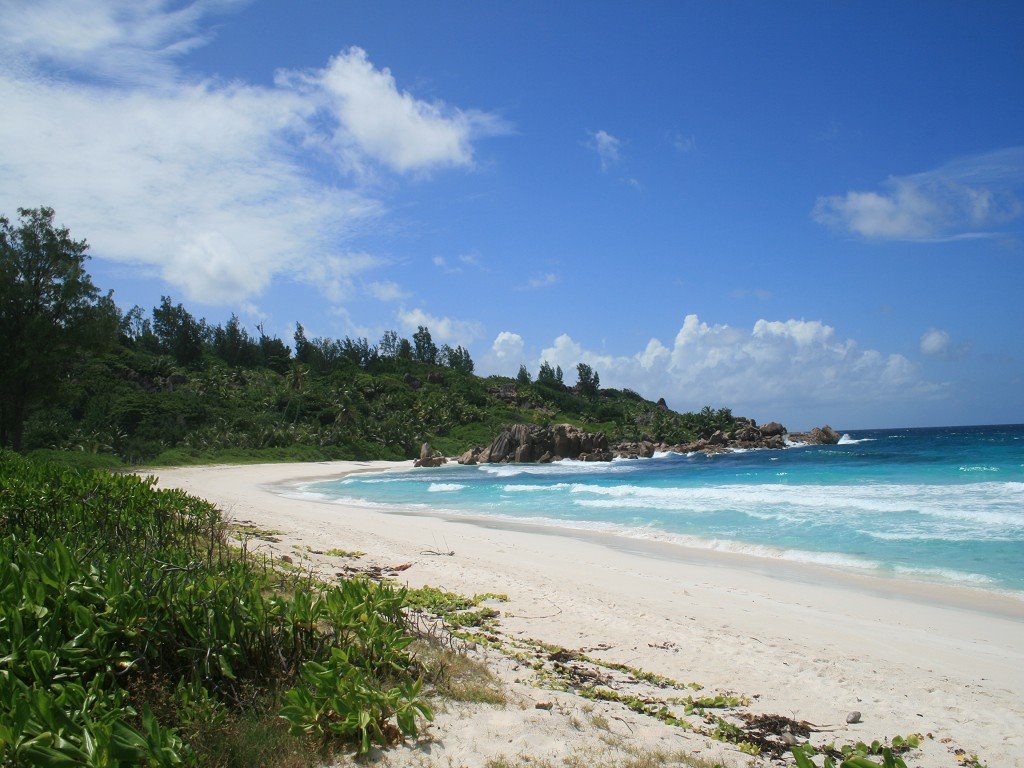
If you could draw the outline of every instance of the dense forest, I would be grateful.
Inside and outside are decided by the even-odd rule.
[[[17,225],[0,216],[0,427],[0,444],[25,452],[75,451],[84,462],[98,465],[352,458],[411,458],[425,440],[449,456],[490,440],[502,428],[513,423],[569,423],[616,438],[684,442],[735,426],[730,410],[707,407],[697,413],[676,413],[629,390],[601,389],[598,373],[582,362],[576,367],[576,384],[566,384],[562,369],[543,362],[535,376],[523,365],[516,378],[474,376],[474,364],[467,349],[436,344],[427,327],[420,326],[410,339],[388,330],[376,343],[364,338],[309,338],[299,322],[289,343],[256,327],[249,330],[233,315],[225,324],[210,324],[167,296],[151,312],[137,306],[122,311],[110,293],[101,293],[86,270],[87,244],[54,223],[53,209],[20,209]]]

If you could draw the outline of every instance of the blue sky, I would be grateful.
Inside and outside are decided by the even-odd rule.
[[[289,340],[297,319],[313,335],[378,337],[390,327],[407,334],[426,323],[438,341],[469,346],[480,373],[510,373],[547,359],[569,371],[588,361],[606,386],[630,387],[681,410],[711,405],[798,428],[826,422],[842,428],[1024,422],[1024,45],[1024,6],[1018,3],[335,3],[36,0],[0,4],[0,211],[12,218],[18,206],[52,205],[74,234],[90,241],[94,279],[124,306],[152,307],[166,293],[215,322],[233,313]]]

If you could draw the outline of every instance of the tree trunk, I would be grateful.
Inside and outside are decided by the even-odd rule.
[[[0,447],[9,446],[16,451],[21,451],[24,431],[25,411],[25,402],[13,402],[9,399],[0,405]]]

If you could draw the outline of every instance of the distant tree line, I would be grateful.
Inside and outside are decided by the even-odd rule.
[[[577,383],[574,388],[578,393],[591,397],[597,396],[600,391],[600,377],[588,364],[581,362],[577,364]],[[552,367],[548,360],[543,360],[538,371],[536,384],[553,389],[565,389],[563,370],[558,366]],[[531,383],[532,379],[529,371],[525,365],[520,365],[516,380],[518,384],[527,385]]]
[[[121,313],[110,294],[99,291],[86,270],[88,245],[54,223],[53,209],[20,209],[16,223],[0,216],[0,445],[27,451],[55,451],[134,464],[155,459],[165,463],[211,460],[298,460],[354,458],[406,458],[417,455],[424,440],[448,454],[488,442],[510,423],[570,423],[617,437],[678,443],[731,428],[735,420],[728,409],[677,414],[628,390],[602,389],[598,373],[586,362],[576,365],[576,384],[567,386],[561,366],[542,360],[535,380],[522,365],[510,398],[508,377],[476,377],[470,352],[461,346],[438,345],[425,325],[407,338],[390,329],[374,344],[365,337],[310,337],[298,322],[290,345],[258,325],[250,331],[235,314],[222,324],[208,323],[166,295],[149,312],[137,306]]]
[[[143,308],[135,306],[120,319],[120,328],[125,338],[149,351],[169,355],[183,366],[199,365],[205,354],[213,354],[230,365],[250,368],[267,367],[280,373],[286,372],[293,363],[303,364],[318,372],[328,372],[348,366],[368,369],[381,360],[406,360],[448,368],[469,374],[473,372],[474,364],[468,350],[462,346],[436,345],[427,326],[419,326],[411,341],[401,337],[393,330],[386,331],[378,344],[371,344],[366,337],[335,339],[324,337],[307,338],[303,325],[297,322],[294,334],[294,353],[281,339],[265,333],[262,324],[256,326],[257,336],[250,335],[234,313],[224,325],[212,325],[191,315],[182,304],[174,304],[170,297],[164,296],[152,312],[152,320],[146,318]]]
[[[69,370],[88,356],[102,353],[122,344],[156,355],[166,355],[185,368],[200,369],[211,355],[232,367],[269,369],[283,375],[299,364],[323,375],[351,367],[367,371],[384,361],[406,361],[445,368],[471,375],[475,367],[469,351],[463,346],[436,345],[427,326],[420,325],[410,340],[389,329],[376,345],[363,338],[308,338],[301,323],[295,324],[294,351],[278,337],[266,334],[261,324],[252,336],[234,313],[225,324],[211,325],[165,295],[149,315],[138,305],[121,314],[110,293],[101,294],[86,270],[88,243],[72,239],[67,228],[55,226],[53,208],[36,209],[19,209],[18,224],[0,216],[0,369],[0,446],[21,447],[26,416],[33,405],[53,397]]]

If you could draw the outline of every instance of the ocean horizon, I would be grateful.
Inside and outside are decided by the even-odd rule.
[[[1024,599],[1024,424],[847,430],[838,445],[742,450],[717,455],[662,453],[651,459],[620,459],[610,462],[565,461],[552,464],[492,464],[354,474],[341,479],[304,483],[297,490],[304,496],[353,505],[398,510],[416,510],[611,534],[637,540],[668,542],[687,547],[811,564],[878,576],[980,588]]]

